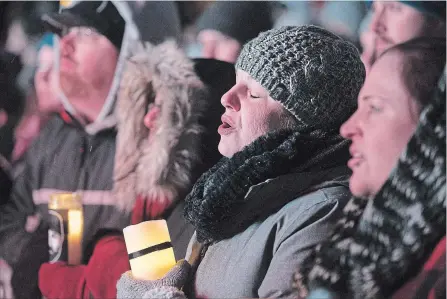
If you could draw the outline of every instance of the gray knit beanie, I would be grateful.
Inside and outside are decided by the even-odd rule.
[[[298,130],[307,131],[318,129],[325,131],[338,130],[342,123],[347,120],[356,109],[357,97],[365,77],[365,69],[360,59],[360,54],[354,45],[323,29],[315,26],[306,26],[296,27],[288,26],[263,32],[259,36],[245,44],[236,63],[236,68],[246,72],[266,89],[272,98],[282,103],[284,107],[294,115],[298,122]]]

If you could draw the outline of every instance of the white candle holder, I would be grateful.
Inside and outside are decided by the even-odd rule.
[[[50,262],[65,261],[72,265],[80,265],[82,258],[82,244],[84,220],[83,217],[82,200],[80,195],[76,193],[60,193],[51,195],[48,207],[50,217],[49,240]]]

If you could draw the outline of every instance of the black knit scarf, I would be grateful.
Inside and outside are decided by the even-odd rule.
[[[349,142],[343,139],[336,133],[327,133],[313,132],[309,134],[303,134],[295,131],[285,130],[283,131],[276,131],[261,137],[230,158],[224,158],[208,171],[201,176],[186,199],[185,212],[185,217],[196,229],[198,242],[207,244],[231,237],[236,234],[243,231],[254,222],[275,212],[292,199],[288,198],[279,198],[274,201],[268,201],[261,198],[253,198],[246,196],[250,188],[269,179],[292,172],[303,172],[310,169],[317,171],[346,164],[349,157],[348,148]],[[250,211],[250,213],[240,213],[240,211]]]
[[[439,92],[434,102],[426,108],[421,115],[418,127],[400,158],[397,166],[381,190],[370,203],[367,199],[353,198],[344,209],[344,216],[338,223],[331,238],[319,245],[304,263],[294,278],[294,285],[298,290],[300,297],[305,297],[308,292],[321,286],[343,298],[367,299],[372,298],[388,298],[420,270],[435,246],[446,233],[446,128],[445,83],[443,93]]]

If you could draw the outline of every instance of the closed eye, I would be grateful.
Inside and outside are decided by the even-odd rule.
[[[375,113],[380,112],[383,111],[381,110],[383,109],[374,105],[369,105],[369,107],[372,112],[377,112]]]
[[[255,98],[253,99],[261,98],[259,96],[255,95],[253,95],[249,90],[249,94],[250,98]]]

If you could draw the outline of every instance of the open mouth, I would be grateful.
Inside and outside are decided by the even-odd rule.
[[[223,115],[221,119],[222,120],[222,124],[220,125],[218,129],[218,133],[221,135],[227,135],[234,131],[235,129],[235,128],[231,123],[231,122],[227,116]]]
[[[364,159],[363,155],[357,152],[353,152],[355,153],[351,153],[352,158],[348,161],[348,167],[353,170],[361,165],[361,164],[364,160]]]

